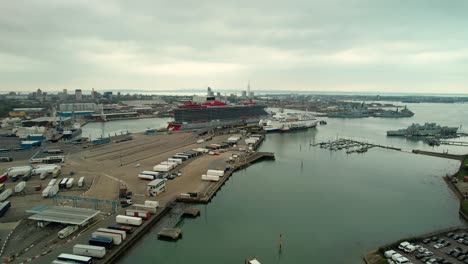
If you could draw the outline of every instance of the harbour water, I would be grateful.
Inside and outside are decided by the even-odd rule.
[[[200,206],[202,216],[196,219],[190,219],[180,223],[185,237],[177,242],[166,242],[157,240],[156,233],[149,233],[129,251],[119,263],[162,263],[166,264],[187,263],[242,263],[247,256],[255,256],[263,263],[362,263],[361,257],[368,251],[384,244],[406,237],[462,224],[458,216],[458,202],[441,177],[457,170],[459,163],[455,161],[397,151],[374,148],[363,154],[347,154],[343,151],[330,151],[309,145],[339,137],[348,137],[402,148],[406,150],[419,149],[457,153],[468,152],[468,148],[451,146],[430,147],[422,142],[401,138],[386,138],[386,130],[408,127],[412,123],[434,122],[451,126],[462,126],[462,132],[468,128],[468,108],[466,104],[407,104],[414,113],[414,117],[401,119],[377,118],[351,119],[329,119],[327,125],[304,131],[284,134],[269,134],[260,150],[275,152],[276,160],[261,162],[234,174],[209,204]],[[282,234],[282,250],[279,252],[279,238]]]

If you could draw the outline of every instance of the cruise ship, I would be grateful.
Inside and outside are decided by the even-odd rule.
[[[435,123],[426,123],[423,125],[417,124],[413,124],[406,129],[402,129],[387,131],[387,136],[395,136],[416,137],[439,136],[445,137],[448,136],[455,136],[458,130],[458,127],[441,126]]]
[[[268,114],[265,110],[265,106],[257,104],[251,99],[248,101],[241,104],[229,104],[223,101],[218,100],[211,94],[211,90],[209,90],[208,96],[201,97],[199,96],[194,96],[193,101],[188,101],[174,109],[174,121],[167,124],[167,130],[175,131],[207,128],[220,126],[235,125],[240,125],[254,123],[258,123],[262,118],[266,118]]]
[[[318,120],[312,115],[308,113],[285,113],[281,109],[280,112],[274,115],[270,118],[266,120],[261,120],[259,124],[262,126],[264,131],[268,133],[275,132],[286,132],[291,131],[311,128],[317,126]]]

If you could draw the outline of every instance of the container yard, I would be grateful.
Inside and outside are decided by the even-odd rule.
[[[209,142],[205,143],[206,135],[200,144],[199,136],[190,132],[176,132],[178,133],[150,135],[140,133],[132,135],[132,140],[121,141],[115,140],[101,140],[72,150],[65,148],[38,151],[37,157],[0,164],[5,190],[0,193],[0,198],[4,200],[2,220],[15,221],[27,218],[31,207],[46,205],[56,205],[98,209],[102,212],[84,227],[66,226],[59,224],[48,224],[31,220],[22,221],[19,225],[40,225],[42,230],[23,243],[13,246],[13,241],[23,236],[24,228],[13,228],[9,239],[4,239],[4,251],[0,255],[21,259],[27,259],[39,254],[44,255],[38,259],[49,261],[60,261],[58,253],[73,254],[95,258],[95,263],[113,263],[135,240],[144,235],[144,231],[154,225],[160,230],[165,229],[161,234],[170,233],[169,237],[179,238],[183,230],[174,229],[174,225],[184,216],[195,217],[201,212],[196,208],[189,208],[183,204],[173,204],[186,194],[185,202],[208,202],[235,171],[265,157],[272,158],[273,153],[257,153],[253,151],[262,141],[262,135],[247,137],[222,133],[218,136],[209,136]],[[42,164],[47,158],[59,162],[55,164]],[[60,158],[51,156],[39,156],[49,154],[64,154]],[[218,181],[204,181],[202,175]],[[39,242],[28,249],[34,239]],[[43,247],[51,248],[44,252]],[[165,216],[169,212],[174,212],[169,216]]]

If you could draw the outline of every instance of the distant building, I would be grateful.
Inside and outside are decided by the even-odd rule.
[[[210,97],[214,96],[214,93],[210,87],[208,87],[207,92],[207,96],[211,96]]]
[[[241,98],[245,99],[246,97],[247,99],[247,92],[246,91],[242,91]]]
[[[75,92],[75,100],[78,101],[82,101],[83,97],[82,99],[82,90],[80,89],[76,89]]]
[[[112,100],[113,96],[112,92],[104,92],[103,95],[103,97],[109,100]]]
[[[98,108],[96,103],[68,103],[66,104],[60,104],[59,106],[59,110],[63,112],[82,111],[96,111]]]
[[[252,99],[254,98],[254,92],[249,92],[249,98]]]

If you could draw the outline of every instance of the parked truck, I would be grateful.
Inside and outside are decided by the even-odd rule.
[[[98,258],[102,258],[105,256],[106,252],[106,248],[102,246],[95,246],[89,245],[77,244],[73,246],[73,254],[86,256]]]
[[[106,228],[111,229],[124,231],[128,234],[130,234],[134,232],[134,228],[132,227],[123,225],[115,224],[116,225],[111,225]]]
[[[107,233],[118,234],[120,235],[122,240],[125,240],[126,238],[126,232],[121,230],[110,229],[106,228],[98,228],[98,230],[96,231]]]
[[[224,170],[216,170],[211,169],[207,170],[207,175],[217,176],[221,177],[224,176]]]
[[[121,215],[117,215],[116,218],[116,222],[119,224],[131,225],[136,226],[140,226],[142,223],[142,218],[136,217],[127,216]]]
[[[83,187],[84,186],[84,182],[85,178],[84,177],[80,177],[79,181],[78,182],[78,187]]]
[[[74,178],[69,178],[66,183],[66,188],[68,189],[72,188],[74,182]]]

